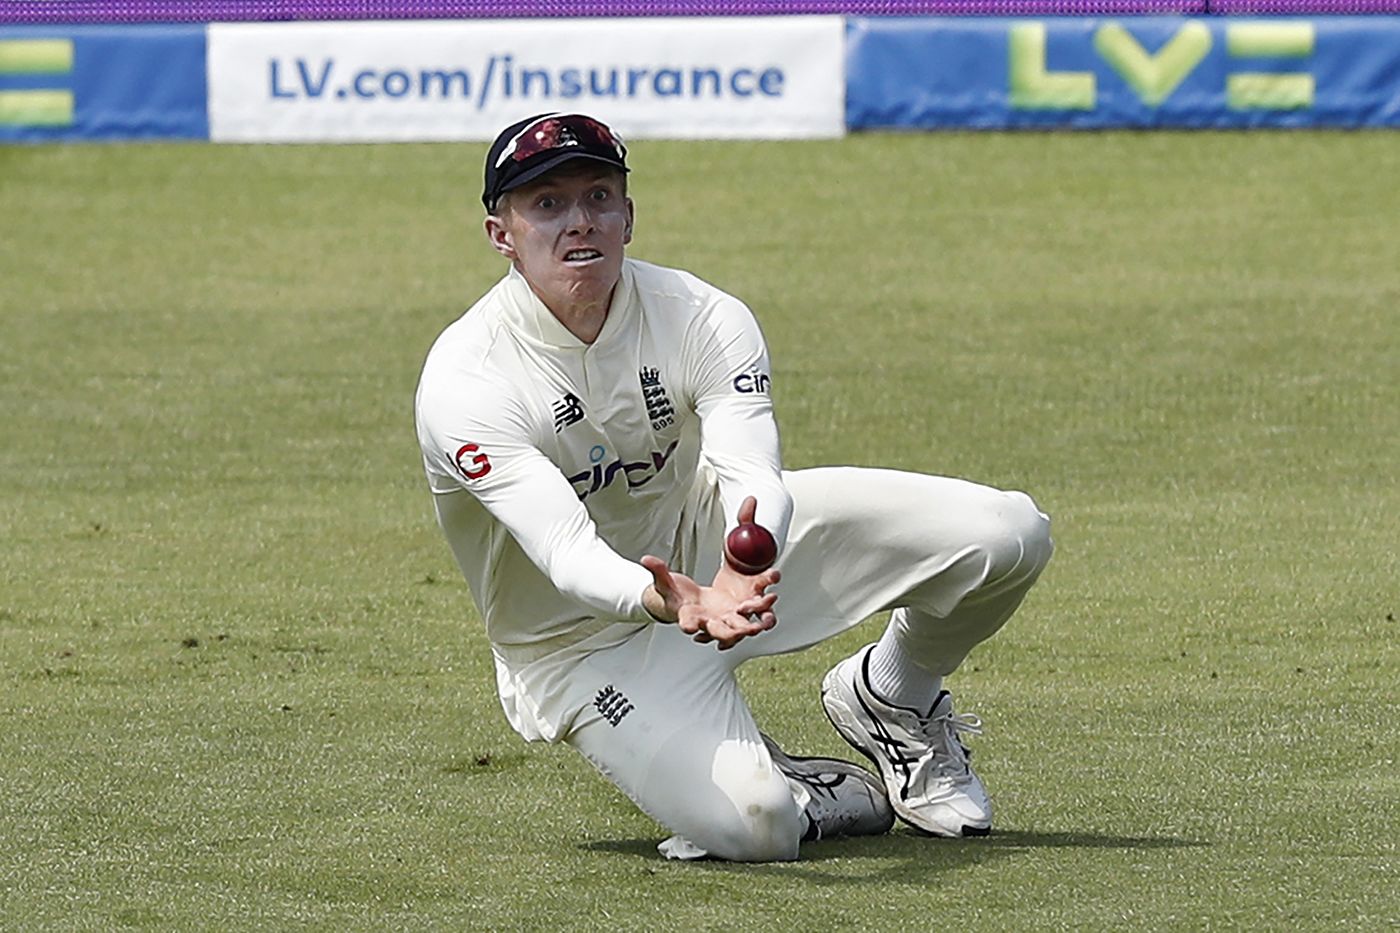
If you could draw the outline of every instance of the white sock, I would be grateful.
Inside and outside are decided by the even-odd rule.
[[[925,714],[930,710],[942,687],[942,678],[929,672],[914,661],[905,651],[899,637],[897,620],[892,618],[888,627],[871,652],[868,665],[870,686],[877,695],[892,705],[910,708]]]

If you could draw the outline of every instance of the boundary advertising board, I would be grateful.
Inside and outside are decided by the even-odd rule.
[[[749,138],[835,137],[844,134],[844,20],[839,17],[776,17],[743,19],[670,19],[258,24],[214,24],[209,29],[210,138],[219,141],[489,140],[502,126],[533,113],[577,109],[596,114],[630,137]]]
[[[345,22],[97,26],[0,26],[0,141],[173,138],[239,142],[483,141],[522,116],[553,110],[583,110],[601,116],[629,138],[791,139],[837,137],[851,129],[998,129],[1400,127],[1400,16],[1371,16],[1256,19],[1224,17],[984,18],[785,16],[717,18]]]
[[[1400,126],[1400,17],[1356,17],[1263,20],[1210,17],[1147,17],[1120,19],[853,19],[849,26],[847,121],[849,128],[1199,128]]]

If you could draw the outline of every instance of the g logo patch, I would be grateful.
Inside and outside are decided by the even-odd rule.
[[[490,472],[492,466],[487,455],[480,452],[479,445],[468,443],[461,446],[457,451],[453,459],[459,472],[468,480],[474,480],[482,478]]]

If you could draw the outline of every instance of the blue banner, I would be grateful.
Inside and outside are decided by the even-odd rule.
[[[1046,18],[849,18],[846,28],[846,124],[848,128],[1107,128],[1400,127],[1400,16],[1342,16],[1256,19],[1218,17]],[[166,138],[210,138],[207,26],[0,26],[0,141]]]
[[[208,139],[205,26],[201,25],[175,26],[129,26],[0,27],[0,142],[18,140],[175,138]]]
[[[853,18],[848,21],[847,122],[850,129],[903,128],[1199,128],[1400,126],[1400,16],[1281,19],[1186,18],[1181,17],[1012,19],[1006,18]]]

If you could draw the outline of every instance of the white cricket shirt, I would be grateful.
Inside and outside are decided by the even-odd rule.
[[[483,619],[496,656],[503,704],[513,725],[527,737],[553,737],[559,723],[536,721],[550,682],[540,665],[558,664],[559,657],[617,642],[652,620],[642,607],[642,594],[652,577],[636,560],[648,554],[676,561],[684,533],[682,511],[698,482],[717,477],[726,526],[732,526],[744,496],[758,497],[758,521],[784,543],[793,503],[782,483],[778,433],[772,414],[768,355],[760,329],[745,304],[688,273],[627,259],[605,323],[595,342],[586,345],[559,323],[514,268],[474,306],[440,335],[425,360],[416,400],[417,431],[438,518]]]

